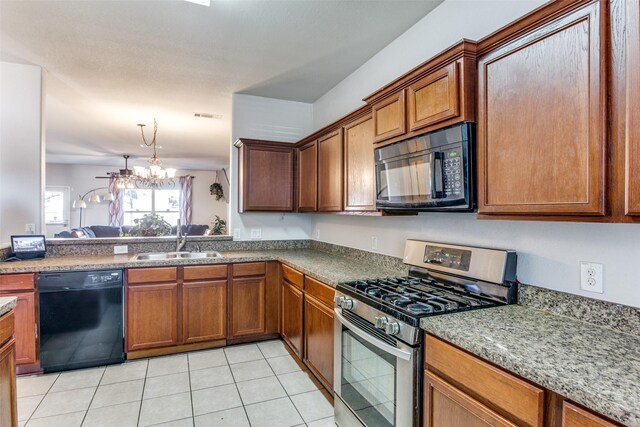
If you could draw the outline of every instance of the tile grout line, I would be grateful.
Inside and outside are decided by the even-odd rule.
[[[190,356],[188,352],[187,355],[187,372],[189,384],[189,395],[190,399],[192,416],[191,415],[192,425],[195,426],[195,414],[193,400],[193,392],[191,380],[190,358]]]
[[[103,366],[103,370],[97,385],[94,391],[93,395],[85,412],[82,420],[81,425],[84,424],[86,417],[97,392],[98,389],[106,371],[106,366]]]
[[[140,421],[142,410],[142,406],[144,399],[144,391],[146,386],[146,382],[149,369],[149,358],[145,359],[146,363],[145,375],[143,380],[143,384],[142,395],[140,401],[140,406],[139,408],[137,421],[136,425],[140,427]]]
[[[57,373],[57,375],[55,379],[51,385],[47,390],[42,396],[42,398],[36,407],[25,421],[24,425],[26,426],[29,421],[31,421],[31,420],[33,416],[53,387],[58,380],[60,376],[60,373]],[[32,397],[30,396],[24,396],[27,397]]]
[[[223,350],[224,355],[230,370],[234,384],[242,405],[242,408],[245,414],[245,416],[250,427],[252,426],[252,424],[247,411],[243,400],[238,387],[237,382],[227,356],[226,351]],[[256,343],[256,346],[260,352],[262,355],[262,353]]]

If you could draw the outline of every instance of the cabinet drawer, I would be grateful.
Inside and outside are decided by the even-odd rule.
[[[35,286],[34,273],[28,273],[24,274],[16,274],[0,275],[0,292],[9,291],[33,290]]]
[[[529,426],[542,426],[544,418],[544,390],[539,388],[489,364],[432,336],[427,335],[425,349],[425,364],[428,371],[435,372],[472,397],[503,414],[518,424]]]
[[[305,288],[306,292],[315,297],[322,302],[332,307],[334,303],[335,290],[331,287],[310,277],[304,277]]]
[[[289,283],[298,287],[302,289],[303,285],[303,274],[292,268],[282,264],[282,270],[283,278]]]
[[[593,413],[565,401],[563,402],[562,415],[562,427],[615,427],[616,425]]]
[[[177,267],[163,267],[161,268],[135,268],[127,270],[127,283],[131,284],[140,283],[176,282],[177,278]]]
[[[228,274],[228,264],[221,264],[219,265],[189,266],[184,267],[184,281],[197,280],[220,279],[226,279]]]
[[[15,316],[13,311],[11,311],[3,315],[0,319],[0,346],[7,342],[13,337],[14,333]]]
[[[249,276],[264,275],[266,272],[266,262],[257,262],[255,263],[241,263],[233,265],[233,277]]]

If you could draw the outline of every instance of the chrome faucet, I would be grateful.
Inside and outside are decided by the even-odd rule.
[[[185,246],[187,242],[187,236],[182,233],[181,223],[180,219],[177,220],[176,239],[176,252],[180,252]]]

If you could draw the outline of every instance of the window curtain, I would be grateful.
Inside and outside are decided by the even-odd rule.
[[[180,194],[180,219],[182,224],[191,224],[192,218],[192,196],[193,176],[179,176]]]
[[[114,196],[114,200],[110,202],[108,207],[109,221],[109,225],[118,227],[123,225],[124,219],[124,212],[123,205],[124,191],[118,187],[117,183],[118,179],[117,174],[111,174],[109,181],[109,192]]]

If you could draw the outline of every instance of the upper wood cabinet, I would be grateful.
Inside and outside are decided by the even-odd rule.
[[[239,148],[239,212],[252,211],[267,211],[290,212],[294,210],[294,145],[280,142],[240,139],[234,145]]]
[[[505,37],[509,42],[494,49],[478,60],[478,213],[483,214],[544,215],[585,215],[596,216],[605,214],[606,84],[606,15],[599,2],[594,2],[514,38],[508,31]],[[513,31],[531,22],[513,23]]]
[[[342,210],[343,194],[343,149],[342,128],[319,138],[317,142],[318,148],[318,211],[325,212],[334,212]]]
[[[302,147],[298,151],[298,211],[303,212],[312,212],[317,210],[318,170],[318,163],[317,140]]]
[[[625,1],[626,11],[626,45],[627,49],[626,56],[626,108],[627,112],[626,137],[625,192],[625,215],[640,216],[640,71],[640,25],[640,8],[639,1]]]
[[[374,134],[373,142],[391,143],[465,121],[475,122],[476,43],[468,40],[463,40],[385,86],[365,99],[372,107]]]
[[[398,136],[403,135],[406,131],[405,104],[405,95],[404,91],[400,91],[372,105],[372,110],[374,126],[374,137],[373,142],[378,142]]]
[[[343,126],[344,144],[344,211],[376,211],[375,200],[375,179],[373,145],[373,119],[371,113]]]

